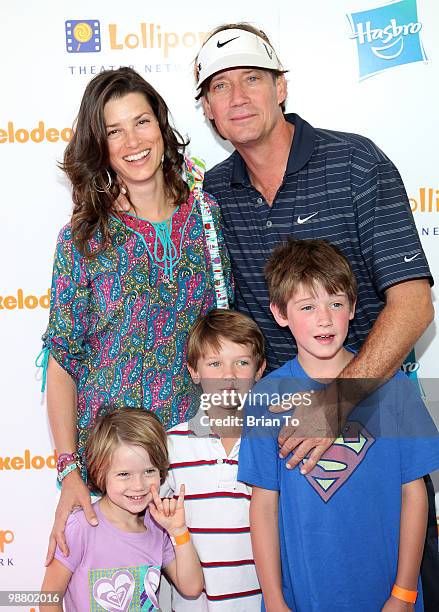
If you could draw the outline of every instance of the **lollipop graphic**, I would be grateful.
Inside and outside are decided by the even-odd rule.
[[[74,39],[78,42],[78,45],[76,51],[79,51],[81,44],[89,42],[93,35],[93,30],[89,24],[85,22],[79,22],[74,26],[73,31],[73,35]]]
[[[81,19],[77,20],[69,20],[65,21],[66,47],[67,52],[72,53],[93,53],[100,52],[101,48],[100,27],[99,20],[95,19],[88,20],[86,19]]]

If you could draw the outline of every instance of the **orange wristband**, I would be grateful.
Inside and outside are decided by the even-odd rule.
[[[185,529],[187,530],[182,534],[174,537],[170,537],[171,541],[174,546],[182,545],[190,541],[190,535],[189,530]]]
[[[400,587],[395,584],[392,589],[391,595],[398,599],[408,603],[415,603],[416,601],[418,592],[416,591],[408,590]]]

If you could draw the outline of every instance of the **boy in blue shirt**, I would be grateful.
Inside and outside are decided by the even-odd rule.
[[[413,383],[400,372],[353,410],[341,434],[310,473],[303,476],[299,469],[286,470],[286,459],[280,457],[277,439],[281,425],[293,423],[294,411],[272,414],[267,406],[282,400],[286,411],[299,399],[312,410],[312,393],[325,387],[324,383],[335,378],[355,355],[343,345],[355,311],[356,283],[350,264],[337,248],[321,240],[290,240],[275,249],[267,264],[266,273],[272,312],[279,325],[289,327],[297,343],[298,355],[258,383],[246,405],[247,429],[241,443],[238,479],[254,486],[250,514],[254,557],[264,599],[264,610],[276,612],[403,612],[423,610],[419,576],[427,519],[427,500],[423,476],[439,467],[439,440],[438,433]]]

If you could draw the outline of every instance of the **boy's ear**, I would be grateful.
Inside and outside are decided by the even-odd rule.
[[[262,376],[263,372],[264,373],[266,366],[266,360],[264,359],[261,365],[258,369],[255,375],[255,382],[258,382]]]
[[[288,325],[288,320],[286,316],[282,314],[281,310],[280,310],[279,306],[273,303],[270,303],[270,309],[276,322],[282,327],[287,327]]]
[[[349,320],[352,320],[354,318],[355,314],[356,304],[356,300],[355,300],[351,307],[350,311]]]
[[[198,373],[198,371],[188,364],[187,363],[187,367],[193,382],[196,384],[199,384],[201,379],[201,378]]]

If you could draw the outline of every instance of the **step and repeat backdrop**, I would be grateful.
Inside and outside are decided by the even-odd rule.
[[[171,0],[164,3],[136,0],[103,2],[35,0],[20,3],[4,0],[0,7],[1,107],[0,117],[1,227],[0,328],[1,415],[0,434],[0,589],[39,589],[44,571],[43,564],[56,501],[55,475],[56,453],[49,431],[44,395],[40,394],[41,374],[34,365],[48,316],[52,259],[58,229],[68,221],[71,209],[70,190],[57,166],[63,154],[85,85],[99,71],[132,65],[161,92],[170,107],[176,128],[191,137],[190,152],[205,159],[208,168],[225,158],[232,150],[214,135],[194,99],[192,62],[208,30],[224,22],[247,21],[262,28],[270,37],[288,71],[288,110],[297,112],[314,126],[360,133],[374,140],[395,163],[404,179],[415,221],[434,276],[439,277],[439,193],[438,160],[439,124],[437,105],[439,97],[439,4],[430,0],[341,0],[337,2],[286,0],[247,0],[192,4]],[[432,324],[416,347],[416,356],[405,368],[420,379],[433,414],[438,408],[439,340],[436,324]]]

